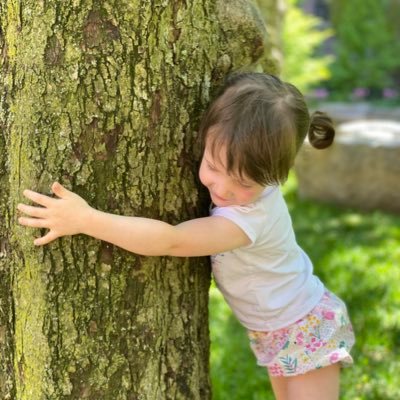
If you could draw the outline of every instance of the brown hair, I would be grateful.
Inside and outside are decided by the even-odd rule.
[[[261,73],[240,73],[229,76],[220,94],[210,106],[203,118],[200,127],[200,133],[204,149],[206,139],[210,140],[211,150],[214,157],[221,145],[226,145],[227,153],[226,165],[228,172],[233,172],[242,177],[247,177],[262,185],[267,185],[283,183],[287,178],[290,169],[293,165],[295,157],[307,134],[311,144],[318,149],[324,149],[332,144],[335,132],[331,119],[324,113],[317,111],[310,116],[304,97],[296,87],[289,83],[284,82],[274,76]]]

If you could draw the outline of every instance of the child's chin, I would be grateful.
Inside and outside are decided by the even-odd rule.
[[[214,205],[218,207],[221,207],[234,205],[234,203],[230,200],[226,200],[218,197],[214,195],[211,195],[211,198]]]

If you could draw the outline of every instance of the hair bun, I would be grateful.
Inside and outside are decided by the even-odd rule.
[[[328,115],[320,111],[316,111],[311,115],[311,119],[308,134],[308,139],[312,146],[318,149],[323,149],[329,147],[333,142],[335,134],[335,131],[332,120]]]

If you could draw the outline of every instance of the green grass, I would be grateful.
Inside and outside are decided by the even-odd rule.
[[[342,371],[341,400],[400,400],[400,217],[379,212],[363,213],[355,210],[339,208],[298,199],[295,179],[293,175],[283,189],[292,217],[298,242],[310,256],[313,261],[316,273],[328,287],[346,301],[356,334],[356,343],[353,353],[355,365]],[[269,400],[273,398],[265,369],[257,366],[249,347],[245,330],[235,319],[216,288],[212,286],[210,296],[211,370],[214,400]]]

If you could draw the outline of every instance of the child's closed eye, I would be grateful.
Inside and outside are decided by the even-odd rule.
[[[252,189],[254,185],[250,183],[240,182],[239,181],[239,185],[244,188],[247,189]]]
[[[216,165],[214,165],[209,162],[207,162],[207,168],[208,166],[209,170],[214,171],[218,171],[218,169],[214,166]]]

